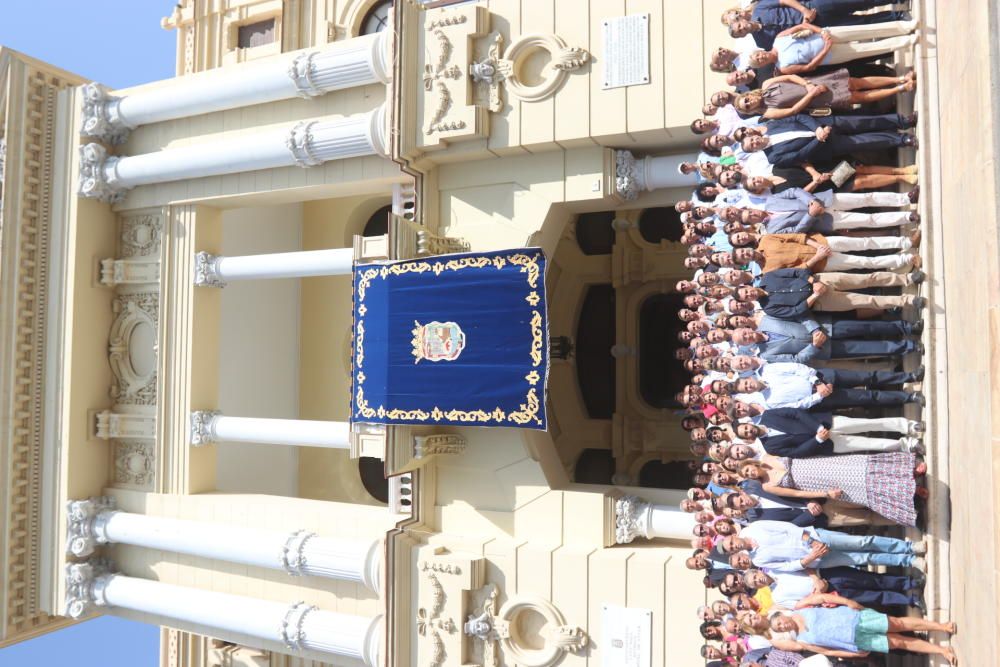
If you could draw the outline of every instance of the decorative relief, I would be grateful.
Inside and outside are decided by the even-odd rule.
[[[149,414],[116,413],[106,410],[96,414],[96,437],[107,440],[112,439],[130,439],[134,438],[149,439],[154,439],[156,435],[155,430],[155,415]]]
[[[78,563],[71,563],[66,566],[66,603],[64,615],[74,619],[80,619],[93,611],[94,605],[102,606],[106,604],[103,594],[107,581],[113,574],[111,562],[105,559],[91,559],[86,562]]]
[[[480,608],[482,611],[477,615],[469,615],[463,627],[464,633],[468,636],[482,642],[482,660],[484,667],[498,667],[500,660],[498,641],[503,637],[509,636],[509,628],[502,621],[498,623],[499,590],[496,585],[491,583],[485,587],[486,594],[485,599]]]
[[[119,186],[113,176],[114,172],[114,167],[119,158],[109,155],[105,147],[95,143],[89,143],[79,148],[79,157],[80,161],[78,194],[84,197],[96,199],[109,203],[116,203],[122,201],[125,196],[125,189]]]
[[[116,508],[114,499],[110,497],[95,497],[86,500],[72,501],[67,502],[67,554],[82,558],[92,555],[99,544],[106,544],[107,540],[104,534],[103,525],[107,519],[108,513],[113,512]]]
[[[126,124],[119,111],[121,98],[111,95],[106,87],[94,81],[82,87],[82,113],[83,119],[80,135],[90,137],[109,143],[117,145],[125,142],[132,127]]]
[[[624,544],[632,542],[637,537],[648,537],[646,528],[648,523],[650,504],[633,495],[626,495],[615,500],[615,539],[617,544]]]
[[[134,440],[116,440],[113,445],[114,457],[114,482],[116,486],[136,487],[148,490],[152,490],[155,477],[155,456],[153,443],[148,441]]]
[[[114,379],[110,392],[112,398],[119,404],[152,406],[156,404],[156,367],[157,351],[156,340],[158,325],[159,293],[154,292],[117,295],[113,303],[113,308],[117,316],[111,328],[109,339],[109,361]],[[151,345],[151,350],[142,349],[136,338],[137,333],[145,337]]]
[[[488,38],[487,57],[470,64],[469,74],[480,89],[476,102],[497,113],[504,107],[500,89],[502,84],[508,93],[524,102],[537,102],[548,98],[556,92],[571,72],[584,66],[590,59],[590,53],[581,48],[569,47],[561,37],[551,34],[525,35],[514,41],[504,54],[502,34],[495,32]],[[520,78],[519,73],[526,60],[540,50],[547,51],[551,58],[540,74],[541,79],[538,83],[529,85]]]
[[[222,413],[218,411],[192,411],[190,418],[191,442],[192,446],[201,446],[216,442],[216,438],[213,427],[214,419]]]
[[[119,255],[123,258],[152,257],[159,257],[160,251],[161,236],[163,227],[163,217],[161,213],[142,212],[144,213],[128,214],[121,216],[120,231],[120,242]]]
[[[615,186],[616,192],[623,200],[632,201],[636,199],[644,188],[644,176],[642,172],[642,165],[629,150],[617,150],[615,154]]]
[[[429,665],[436,667],[466,665],[477,661],[471,660],[467,645],[468,639],[463,631],[462,619],[474,611],[470,592],[480,589],[484,582],[486,560],[480,557],[448,553],[446,549],[426,546],[419,549],[415,624],[418,656],[415,664],[425,667]]]
[[[194,282],[196,286],[224,288],[227,283],[220,277],[218,269],[218,262],[220,258],[207,252],[202,251],[195,254],[195,271]]]
[[[464,452],[466,447],[466,441],[464,437],[457,435],[450,434],[446,435],[414,436],[414,457],[419,459],[434,455],[443,454],[460,454]]]
[[[114,287],[118,285],[155,284],[159,279],[159,262],[128,260],[118,260],[110,258],[101,261],[101,283],[110,287]]]

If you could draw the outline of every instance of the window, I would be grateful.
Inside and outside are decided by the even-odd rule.
[[[674,357],[674,350],[681,345],[676,334],[686,326],[677,316],[678,310],[683,307],[683,294],[656,294],[645,301],[640,310],[639,337],[639,386],[641,398],[654,408],[680,408],[675,401],[673,396],[685,386],[689,375],[683,367],[683,363]]]
[[[677,489],[683,490],[690,487],[692,474],[687,465],[687,461],[673,461],[666,463],[658,461],[650,461],[640,468],[638,485],[642,487],[654,488]]]
[[[361,23],[360,32],[363,35],[373,34],[384,30],[388,24],[389,13],[393,5],[392,0],[381,0],[372,7],[365,16]]]
[[[639,230],[641,235],[647,242],[658,245],[661,240],[673,241],[678,242],[682,234],[680,215],[673,207],[658,207],[644,210],[639,219]]]
[[[578,483],[597,484],[611,484],[616,468],[615,460],[610,449],[597,449],[589,448],[583,450],[574,467],[574,481]]]
[[[238,27],[238,49],[251,48],[261,46],[275,42],[275,18],[265,20],[250,24],[244,25]]]
[[[586,213],[579,216],[576,222],[576,238],[581,251],[586,255],[604,255],[611,254],[615,238],[615,232],[611,224],[615,218],[615,212],[606,212]]]
[[[370,495],[381,503],[387,504],[389,499],[389,483],[384,473],[384,462],[380,459],[372,457],[360,457],[358,461],[359,472],[363,486]]]
[[[616,364],[610,350],[616,343],[615,290],[611,284],[593,285],[588,289],[582,307],[576,335],[576,360],[578,381],[588,417],[596,419],[611,419],[616,407]]]
[[[375,211],[366,223],[362,233],[363,237],[371,237],[384,235],[388,233],[388,222],[391,211],[391,206],[385,206]]]

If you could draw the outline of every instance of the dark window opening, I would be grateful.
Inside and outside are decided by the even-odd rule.
[[[615,232],[612,226],[615,216],[615,212],[605,211],[607,212],[586,213],[579,216],[576,222],[576,234],[577,242],[582,252],[586,255],[602,255],[611,254],[615,238]]]
[[[678,242],[682,234],[680,215],[673,207],[658,207],[644,210],[639,219],[639,230],[642,237],[648,242],[654,244],[659,244],[661,240]]]
[[[388,233],[388,226],[389,216],[391,212],[391,206],[387,205],[377,210],[369,219],[366,223],[362,235],[366,237],[380,236]]]
[[[590,448],[583,451],[577,461],[574,468],[574,481],[578,483],[599,484],[611,484],[615,469],[615,460],[610,449],[596,449]]]
[[[685,325],[677,316],[677,311],[683,307],[683,295],[674,293],[655,295],[646,300],[640,309],[639,338],[639,376],[640,394],[649,405],[658,408],[681,408],[674,398],[675,394],[682,390],[688,379],[688,375],[681,362],[675,358],[674,352],[680,344],[677,337],[678,332],[684,329]]]
[[[251,24],[243,25],[238,27],[238,48],[251,48],[266,45],[275,41],[275,18],[265,20]]]
[[[393,4],[392,0],[383,0],[371,8],[362,21],[360,32],[363,35],[373,34],[384,30],[388,24],[388,17]]]
[[[370,495],[381,503],[388,504],[389,496],[389,483],[384,472],[384,462],[380,459],[372,457],[361,457],[358,461],[359,472],[363,486]]]
[[[640,487],[654,488],[677,489],[684,490],[691,486],[692,474],[687,465],[687,461],[673,461],[666,463],[658,461],[650,461],[640,469],[638,482]]]
[[[610,351],[616,340],[615,320],[616,307],[615,289],[609,284],[591,286],[585,296],[579,319],[576,338],[576,361],[578,380],[588,416],[597,419],[611,419],[616,406],[616,377],[615,360]]]

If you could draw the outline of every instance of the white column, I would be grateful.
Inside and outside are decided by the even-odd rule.
[[[93,82],[83,87],[83,112],[82,135],[115,144],[124,143],[130,130],[143,125],[218,111],[271,102],[300,96],[308,98],[320,96],[336,90],[391,81],[391,29],[377,33],[335,42],[320,50],[300,53],[293,61],[264,61],[233,68],[226,68],[179,79],[172,83],[119,97],[111,95],[104,86]]]
[[[232,139],[194,144],[135,156],[112,157],[102,145],[91,143],[80,147],[80,195],[110,202],[120,201],[127,190],[140,185],[290,166],[312,167],[333,160],[370,155],[387,155],[386,109],[383,105],[371,112],[330,120],[303,121],[283,129],[240,136]]]
[[[235,280],[298,278],[313,276],[348,275],[352,272],[354,257],[354,248],[333,249],[240,256],[217,256],[204,252],[197,252],[195,266],[195,284],[201,286],[224,287],[228,281]]]
[[[94,498],[89,500],[71,501],[67,505],[68,528],[67,552],[79,558],[90,556],[99,544],[119,543],[272,569],[281,569],[294,576],[309,575],[357,582],[378,593],[380,586],[381,543],[377,540],[369,541],[336,539],[301,530],[288,533],[205,522],[183,520],[117,511],[112,498]]]
[[[684,162],[697,162],[697,155],[689,153],[656,157],[647,156],[643,158],[637,158],[628,150],[615,151],[616,164],[615,185],[617,194],[626,200],[635,200],[643,190],[650,191],[663,188],[680,187],[694,187],[698,184],[695,175],[683,175],[678,168]]]
[[[197,446],[219,441],[240,442],[350,449],[350,422],[254,418],[225,416],[215,411],[196,411],[191,413],[191,443]]]
[[[192,624],[212,629],[213,634],[247,635],[265,640],[279,641],[292,650],[311,650],[362,660],[369,667],[380,665],[381,617],[368,617],[325,611],[301,602],[287,604],[175,585],[110,573],[104,563],[73,563],[67,566],[67,594],[66,615],[78,619],[91,612],[94,606],[125,609],[158,616],[187,625]]]
[[[616,543],[623,544],[631,542],[637,537],[649,539],[662,538],[667,539],[690,540],[693,536],[692,530],[695,522],[693,515],[665,506],[653,505],[636,496],[619,497],[615,503],[616,525]]]

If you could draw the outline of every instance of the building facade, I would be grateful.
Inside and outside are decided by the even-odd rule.
[[[429,3],[371,0],[182,0],[162,25],[177,32],[177,77],[114,91],[9,50],[0,51],[4,145],[0,283],[4,513],[1,640],[9,644],[101,612],[162,625],[161,665],[173,667],[332,665],[410,667],[695,664],[701,639],[690,616],[705,594],[700,578],[683,568],[691,520],[676,509],[686,483],[687,440],[677,424],[671,343],[676,331],[674,282],[685,275],[671,204],[691,191],[675,167],[697,149],[687,125],[722,79],[703,67],[712,44],[723,43],[722,0],[491,0]],[[548,415],[547,430],[369,423],[352,415],[352,372],[360,362],[351,268],[380,261],[539,247],[546,257],[548,386],[538,409]]]

